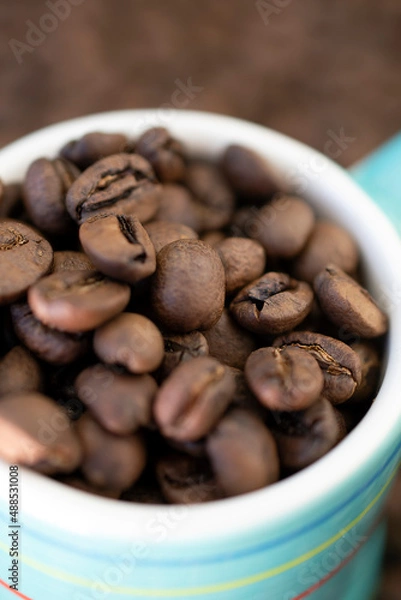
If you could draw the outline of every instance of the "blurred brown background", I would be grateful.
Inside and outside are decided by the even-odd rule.
[[[185,85],[191,88],[187,95],[179,95],[186,108],[220,112],[262,123],[295,137],[321,150],[332,134],[354,139],[337,159],[345,166],[352,164],[401,128],[401,0],[232,0],[228,2],[171,0],[40,0],[0,0],[0,147],[26,133],[54,122],[83,114],[120,108],[153,107],[174,103],[175,91]],[[380,597],[384,600],[401,600],[401,569],[395,549],[387,567],[387,581]],[[392,525],[393,548],[401,547],[401,534],[397,536]],[[393,496],[393,514],[401,513],[397,497]],[[401,532],[401,516],[392,519]]]

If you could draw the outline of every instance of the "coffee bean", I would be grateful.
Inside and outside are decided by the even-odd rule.
[[[86,220],[79,229],[79,237],[84,250],[98,270],[111,277],[133,284],[151,275],[156,270],[156,256],[154,247],[146,231],[136,216],[101,214]]]
[[[307,283],[297,281],[285,273],[268,272],[242,289],[230,304],[230,310],[241,326],[255,333],[262,334],[276,334],[291,330],[302,322],[311,310],[313,299],[313,292]]]
[[[159,221],[163,221],[185,225],[196,232],[199,232],[205,229],[206,214],[206,208],[196,201],[192,194],[184,186],[175,184],[164,184],[158,209],[154,218]]]
[[[359,342],[351,343],[351,347],[359,357],[362,371],[361,381],[349,402],[363,402],[374,399],[377,393],[379,385],[381,369],[381,363],[379,351],[372,342],[363,341]]]
[[[163,338],[159,330],[150,319],[140,314],[122,313],[95,331],[94,339],[94,349],[99,358],[106,363],[124,366],[130,373],[139,374],[151,372],[159,367],[164,357],[164,347]]]
[[[1,219],[0,224],[0,305],[10,303],[23,296],[27,289],[50,270],[53,262],[53,251],[49,243],[33,229],[22,223],[11,219]]]
[[[108,156],[118,154],[124,152],[128,142],[126,136],[121,134],[114,134],[98,132],[92,132],[85,135],[78,140],[74,140],[66,144],[60,152],[61,156],[75,164],[81,169],[85,169],[97,161]]]
[[[388,328],[388,321],[386,316],[380,309],[367,291],[343,271],[331,263],[315,277],[314,286],[320,305],[327,316],[334,324],[364,338],[373,338],[384,334]]]
[[[5,184],[0,179],[0,219],[7,218],[21,219],[23,210],[22,195],[22,187],[19,183]]]
[[[341,341],[318,333],[303,331],[295,331],[277,338],[274,342],[274,347],[295,347],[303,349],[309,352],[317,361],[323,372],[324,382],[323,395],[334,404],[340,403],[345,401],[352,396],[361,381],[361,365],[358,355],[347,345]]]
[[[187,362],[181,363],[163,383],[158,392],[154,406],[154,413],[157,424],[164,435],[180,441],[195,441],[208,434],[225,411],[233,396],[235,388],[234,378],[227,368],[216,360],[210,357],[199,357]]]
[[[220,499],[222,496],[221,492],[217,485],[209,464],[205,459],[198,459],[181,454],[175,453],[161,458],[156,465],[156,473],[163,494],[167,501],[174,504],[195,504]]]
[[[252,150],[240,145],[234,144],[227,147],[221,159],[221,166],[224,174],[236,193],[241,196],[247,199],[266,199],[278,191],[274,178],[273,170],[267,161]]]
[[[164,247],[157,255],[157,269],[152,281],[151,296],[152,306],[157,317],[165,328],[170,330],[184,333],[198,329],[203,330],[212,327],[220,317],[224,307],[225,285],[225,279],[224,268],[218,255],[215,250],[203,242],[196,240],[180,240],[171,243]]]
[[[21,346],[14,346],[0,361],[0,397],[9,394],[17,394],[25,392],[37,392],[42,390],[42,372],[38,363],[28,350]]]
[[[323,374],[318,363],[312,355],[305,350],[296,347],[280,348],[265,347],[258,350],[249,355],[245,368],[245,374],[249,386],[261,403],[271,410],[286,411],[296,411],[306,409],[317,401],[323,389],[324,381]]]
[[[273,436],[264,424],[253,413],[239,409],[232,409],[220,422],[208,438],[207,449],[218,484],[227,496],[234,496],[256,490],[274,483],[279,477],[279,463],[276,446]]]
[[[210,355],[216,358],[220,361],[228,365],[236,368],[243,369],[248,355],[256,349],[256,343],[255,339],[249,332],[238,325],[227,309],[224,309],[220,318],[214,326],[204,332],[204,335],[207,341]]]
[[[68,418],[60,408],[49,398],[37,393],[8,394],[0,399],[0,457],[9,464],[19,464],[29,466],[42,473],[49,474],[60,472],[72,472],[78,467],[81,461],[82,453],[81,447],[73,426]]]
[[[64,271],[55,273],[42,279],[29,289],[28,296],[28,301],[34,315],[43,323],[52,328],[72,333],[92,330],[122,311],[128,303],[130,296],[130,290],[127,285],[114,282],[95,271]]]
[[[294,275],[302,280],[312,283],[316,275],[325,268],[327,264],[332,263],[343,270],[347,273],[352,273],[356,270],[359,260],[359,253],[355,242],[347,231],[336,224],[324,221],[319,221],[316,224],[305,247],[301,253],[294,261]]]
[[[186,164],[184,149],[181,143],[173,138],[165,128],[159,127],[155,127],[144,132],[138,140],[136,144],[136,152],[148,160],[152,166],[158,178],[163,182],[173,182],[183,180],[185,173]]]
[[[54,252],[53,271],[54,272],[77,270],[94,270],[94,266],[88,256],[81,252],[64,250],[66,251],[58,251]]]
[[[164,246],[172,242],[183,239],[198,239],[198,235],[194,230],[187,226],[182,224],[165,221],[154,221],[147,224],[145,228],[154,247],[157,254]]]
[[[121,153],[113,155],[98,161],[83,172],[73,184],[67,193],[66,202],[68,211],[72,218],[81,224],[90,217],[103,213],[108,213],[126,215],[136,215],[141,222],[149,221],[155,214],[158,207],[161,189],[160,185],[156,183],[154,173],[149,163],[142,156]]]
[[[263,247],[256,241],[243,238],[233,237],[228,237],[215,245],[215,248],[219,255],[224,266],[226,278],[226,294],[237,292],[245,286],[259,277],[265,272],[266,257]]]
[[[75,385],[78,397],[89,409],[95,419],[109,432],[119,435],[127,435],[134,432],[141,427],[149,426],[152,419],[152,405],[157,389],[157,385],[154,379],[149,375],[135,375],[124,373],[116,373],[111,369],[101,364],[97,364],[86,369],[80,373],[76,380]]]
[[[179,364],[200,356],[207,356],[209,353],[209,346],[205,336],[198,331],[194,331],[186,334],[164,334],[164,341],[165,354],[161,370],[162,379],[165,379]]]

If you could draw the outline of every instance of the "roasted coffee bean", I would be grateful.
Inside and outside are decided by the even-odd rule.
[[[349,402],[363,402],[367,400],[374,400],[378,390],[381,370],[381,362],[379,352],[378,350],[372,342],[364,341],[351,343],[351,347],[359,357],[362,371],[361,381]]]
[[[187,167],[185,183],[194,196],[207,210],[204,214],[204,220],[203,225],[204,229],[218,229],[224,227],[229,224],[233,214],[235,205],[235,200],[234,196],[217,167],[209,163],[200,161],[194,161]]]
[[[194,230],[187,226],[182,224],[165,221],[154,221],[147,224],[145,228],[153,245],[156,252],[157,253],[165,246],[171,242],[183,239],[198,239],[198,235]]]
[[[90,217],[103,213],[108,213],[126,215],[136,215],[141,222],[149,221],[156,213],[159,203],[161,188],[156,182],[153,170],[149,163],[141,156],[121,153],[113,155],[98,161],[83,172],[73,184],[69,190],[66,199],[67,209],[72,218],[81,224]]]
[[[154,413],[156,421],[163,435],[181,441],[196,441],[208,434],[225,411],[232,399],[235,389],[234,379],[230,371],[215,359],[210,357],[199,357],[180,364],[164,382],[158,391],[154,406]]]
[[[306,409],[317,401],[323,389],[324,381],[323,374],[316,359],[306,350],[295,347],[274,348],[268,347],[257,350],[248,356],[245,368],[245,373],[248,385],[261,403],[271,410],[286,411],[296,411]]]
[[[218,253],[220,257],[224,267],[226,278],[226,294],[237,292],[245,286],[259,277],[264,273],[265,269],[266,259],[265,252],[262,246],[256,241],[237,237],[229,237],[220,242],[215,245],[215,249]]]
[[[230,304],[230,310],[241,326],[255,333],[262,334],[276,334],[291,330],[302,322],[311,310],[313,299],[313,292],[309,285],[291,278],[288,274],[284,273],[269,272],[251,283],[241,290]]]
[[[60,153],[64,158],[76,164],[81,169],[85,169],[97,161],[108,156],[118,154],[124,152],[128,142],[126,136],[118,133],[114,134],[112,133],[92,132],[84,135],[81,139],[69,142],[63,147]]]
[[[67,416],[51,399],[37,393],[21,393],[19,394],[10,394],[1,398],[0,403],[0,458],[11,464],[19,464],[29,466],[42,473],[51,474],[58,472],[72,472],[79,466],[82,456],[82,449],[74,428]]]
[[[241,196],[247,199],[263,199],[265,200],[278,191],[274,178],[273,169],[266,160],[250,149],[240,145],[233,144],[227,147],[221,159],[221,166],[224,174],[236,193]]]
[[[207,449],[218,484],[227,496],[234,496],[256,490],[274,483],[279,477],[279,463],[276,446],[273,436],[264,424],[253,413],[239,409],[233,409],[220,421],[207,440]]]
[[[175,184],[164,184],[158,209],[154,218],[159,221],[164,221],[188,226],[193,230],[199,233],[205,229],[206,218],[205,214],[206,208],[199,203],[195,199],[188,189],[181,185]]]
[[[122,313],[95,331],[94,339],[94,349],[98,357],[106,363],[124,366],[130,373],[139,374],[151,372],[159,367],[164,357],[164,347],[163,338],[159,330],[152,321],[143,315],[130,313]]]
[[[128,303],[130,296],[130,288],[125,284],[114,282],[95,271],[65,271],[54,273],[44,278],[28,290],[28,301],[34,315],[43,323],[52,328],[74,333],[92,330],[105,322],[123,310]]]
[[[217,252],[206,243],[196,240],[181,240],[171,243],[164,247],[157,255],[157,269],[152,281],[151,296],[152,306],[158,319],[164,327],[170,330],[184,333],[198,329],[203,330],[212,327],[220,317],[224,307],[225,287],[225,276],[223,266]]]
[[[136,143],[136,152],[148,160],[152,166],[158,178],[163,182],[171,182],[180,181],[184,179],[186,165],[184,149],[181,143],[173,138],[171,136],[167,129],[160,127],[155,127],[144,132]]]
[[[141,427],[150,425],[152,418],[152,405],[157,389],[157,385],[154,379],[149,375],[135,375],[115,372],[100,363],[83,370],[76,379],[75,386],[78,397],[87,407],[96,420],[109,432],[120,435],[127,435],[134,432]]]
[[[258,241],[265,249],[268,257],[275,257],[289,259],[299,254],[305,245],[312,232],[315,222],[315,218],[311,207],[303,200],[294,196],[279,195],[270,202],[251,214],[247,222],[247,234],[252,238]]]
[[[111,277],[133,284],[153,274],[156,268],[156,252],[148,234],[136,216],[101,214],[86,220],[79,229],[79,238],[84,250],[98,270]]]
[[[161,369],[162,379],[165,379],[179,364],[200,356],[207,356],[209,353],[209,346],[205,336],[197,330],[187,334],[164,334],[164,341],[165,355]]]
[[[53,260],[53,251],[49,243],[35,230],[20,222],[10,219],[1,219],[0,224],[0,305],[10,303],[23,296],[27,289],[51,269]]]
[[[33,314],[28,304],[24,302],[11,305],[11,315],[14,328],[17,335],[22,342],[37,356],[41,359],[51,364],[58,365],[63,365],[71,363],[84,355],[89,350],[89,339],[88,335],[81,333],[69,333],[58,331],[47,326],[40,322]]]
[[[225,364],[236,368],[243,369],[248,355],[256,349],[256,342],[254,337],[247,331],[241,328],[232,317],[228,310],[225,308],[220,318],[214,326],[203,333],[207,341],[209,349],[209,354]]]
[[[0,219],[7,218],[11,218],[20,219],[23,211],[22,192],[22,186],[18,183],[5,184],[0,179]]]
[[[75,251],[69,251],[58,251],[54,252],[53,271],[54,272],[77,270],[94,270],[95,268],[88,256],[81,252]]]
[[[323,456],[346,435],[345,423],[341,419],[341,417],[328,400],[322,398],[306,410],[298,412],[278,412],[274,414],[276,425],[274,432],[282,467],[291,472],[298,471],[308,466]]]
[[[385,334],[388,328],[388,319],[367,291],[343,271],[331,263],[315,277],[314,284],[314,289],[317,295],[320,305],[327,316],[335,325],[364,338],[372,338]]]
[[[315,226],[304,249],[294,262],[294,275],[302,280],[312,283],[316,275],[330,263],[334,264],[343,270],[347,273],[352,273],[356,270],[359,260],[359,253],[355,242],[347,231],[341,227],[333,223],[324,221],[318,221]]]
[[[4,357],[0,359],[0,397],[9,394],[17,394],[25,392],[36,392],[42,390],[42,372],[38,363],[28,350],[21,346],[16,346],[7,353]]]
[[[207,460],[200,458],[191,457],[184,454],[174,453],[161,458],[156,465],[156,472],[160,487],[164,496],[169,503],[178,504],[195,504],[220,499],[222,495],[213,475],[213,473]]]
[[[324,382],[323,395],[334,404],[337,404],[345,401],[352,396],[360,383],[362,374],[360,361],[358,356],[355,351],[341,341],[321,334],[305,331],[295,331],[277,338],[274,342],[274,347],[295,347],[303,349],[309,352],[317,361],[323,372]]]
[[[65,207],[65,197],[70,187],[80,174],[75,165],[64,159],[49,160],[45,158],[41,158],[31,163],[25,178],[23,191],[25,207],[32,222],[44,232],[52,234],[64,234],[72,230],[73,222]]]
[[[69,475],[57,478],[59,481],[68,486],[87,493],[106,498],[114,499],[118,499],[120,495],[120,491],[118,490],[105,488],[96,486],[90,483],[80,474],[76,472],[76,474]]]
[[[136,434],[125,436],[118,436],[104,430],[87,412],[77,423],[77,431],[83,447],[83,459],[81,468],[84,475],[91,484],[100,487],[121,492],[131,487],[140,476],[146,464],[146,450],[142,438]]]

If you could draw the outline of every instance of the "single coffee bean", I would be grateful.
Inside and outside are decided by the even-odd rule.
[[[347,273],[352,273],[356,270],[359,260],[359,252],[355,242],[347,231],[341,227],[333,223],[324,221],[318,221],[315,226],[304,249],[294,262],[294,275],[302,280],[312,283],[316,275],[330,263],[334,264],[343,270]]]
[[[182,224],[165,221],[154,221],[147,224],[145,228],[153,245],[156,252],[157,253],[165,246],[171,242],[183,239],[198,239],[198,235],[194,230],[187,226]]]
[[[94,339],[94,349],[98,357],[106,363],[124,366],[130,373],[139,374],[151,372],[159,367],[164,357],[164,347],[163,338],[159,330],[153,322],[143,315],[130,313],[122,313],[95,331]]]
[[[362,371],[361,381],[349,402],[363,402],[374,399],[377,393],[379,387],[381,368],[381,362],[379,352],[378,350],[372,342],[364,341],[351,343],[351,347],[359,357]]]
[[[66,251],[58,251],[54,252],[53,271],[54,272],[77,270],[94,270],[95,268],[89,257],[82,252],[65,250]]]
[[[209,163],[201,161],[194,161],[187,167],[185,183],[194,196],[207,210],[204,214],[204,221],[203,225],[204,229],[218,229],[224,227],[229,224],[233,214],[235,206],[235,199],[233,194],[217,167]]]
[[[81,169],[85,169],[102,158],[124,152],[127,145],[128,141],[125,135],[119,134],[96,132],[85,134],[82,138],[67,143],[60,152],[61,156],[75,164]]]
[[[190,457],[184,454],[174,453],[160,458],[156,466],[156,473],[163,495],[169,503],[178,504],[193,504],[216,500],[222,497],[221,491],[216,482],[209,464],[206,459]]]
[[[206,214],[206,208],[198,202],[195,199],[188,189],[181,185],[175,184],[164,184],[158,209],[154,218],[158,221],[162,221],[180,224],[189,227],[197,233],[205,229]]]
[[[268,257],[292,258],[300,253],[312,232],[315,222],[315,218],[311,207],[303,200],[294,196],[279,195],[270,202],[251,214],[246,224],[248,235],[259,242],[266,251]]]
[[[78,397],[87,407],[96,420],[109,432],[119,435],[127,435],[134,432],[141,427],[149,426],[152,419],[152,405],[157,389],[157,385],[154,379],[149,375],[135,375],[124,373],[116,373],[111,369],[101,364],[97,364],[86,369],[80,373],[75,382],[75,387]]]
[[[241,290],[230,304],[230,310],[241,326],[255,333],[262,334],[276,334],[291,330],[302,322],[311,310],[313,301],[313,292],[309,285],[291,278],[288,274],[284,273],[269,272],[251,283]]]
[[[60,158],[53,160],[49,160],[45,158],[41,158],[34,161],[30,166],[26,175],[23,190],[25,207],[32,222],[44,232],[52,234],[64,234],[72,230],[73,222],[66,209],[65,202],[66,194],[74,181],[79,177],[80,173],[75,165],[64,159]]]
[[[41,391],[43,382],[41,369],[38,363],[28,350],[21,346],[14,346],[0,361],[0,397],[9,394],[17,394],[25,392],[36,392]]]
[[[156,270],[156,256],[155,249],[146,231],[136,216],[131,216],[104,214],[100,214],[86,220],[79,229],[79,238],[85,252],[99,271],[114,278],[133,284],[151,275]]]
[[[28,301],[34,315],[43,323],[52,328],[74,333],[92,330],[105,322],[123,310],[128,303],[130,296],[130,288],[125,284],[114,282],[95,271],[65,271],[54,273],[42,279],[28,290]]]
[[[156,421],[163,435],[181,441],[196,441],[209,433],[225,411],[232,399],[235,389],[234,379],[230,371],[215,359],[210,357],[199,357],[180,364],[163,383],[157,394],[154,406],[154,413]]]
[[[267,161],[252,150],[240,145],[234,144],[227,147],[221,159],[221,167],[224,174],[236,193],[241,196],[247,199],[266,199],[278,191],[274,178],[273,170]]]
[[[8,394],[0,399],[0,457],[9,464],[19,464],[29,466],[44,474],[52,474],[58,472],[72,472],[80,465],[82,456],[82,449],[74,428],[67,416],[51,399],[37,393]]]
[[[1,219],[0,224],[0,305],[10,303],[21,297],[31,285],[50,270],[53,262],[53,251],[49,243],[36,231],[23,223],[10,219]]]
[[[295,347],[303,349],[309,352],[317,361],[323,372],[324,382],[323,395],[334,404],[342,403],[352,396],[360,383],[362,374],[360,361],[358,356],[354,350],[341,341],[321,334],[305,331],[295,331],[277,338],[274,342],[274,347]]]
[[[271,410],[286,411],[296,411],[305,409],[312,405],[320,396],[323,389],[324,381],[323,374],[316,359],[308,351],[296,347],[278,348],[267,347],[257,350],[248,356],[245,368],[245,373],[248,385],[261,403]]]
[[[14,329],[18,337],[24,344],[28,348],[37,356],[41,359],[51,364],[58,365],[64,365],[72,362],[85,355],[89,348],[89,339],[88,335],[81,333],[69,333],[58,331],[47,326],[40,322],[33,314],[28,304],[22,303],[13,304],[10,309]]]
[[[22,190],[21,184],[15,183],[5,184],[0,179],[0,219],[9,218],[20,219],[23,211]]]
[[[209,349],[209,354],[217,359],[221,362],[239,369],[243,369],[247,358],[256,348],[256,340],[249,332],[238,325],[227,309],[224,309],[220,318],[214,326],[204,332],[204,335],[207,341]]]
[[[120,493],[118,490],[101,487],[96,486],[90,483],[79,473],[75,473],[75,474],[58,477],[57,479],[66,485],[73,488],[87,493],[106,498],[115,499],[119,499]]]
[[[87,412],[77,423],[77,431],[83,447],[83,460],[81,468],[86,479],[93,485],[121,492],[132,486],[139,478],[146,464],[146,450],[142,438],[136,434],[125,436],[118,436],[104,430]]]
[[[385,334],[389,326],[387,317],[381,310],[367,291],[342,270],[331,263],[315,277],[314,284],[314,289],[317,295],[320,305],[327,316],[334,324],[364,338],[371,338]]]
[[[121,153],[113,155],[98,161],[83,172],[73,184],[67,193],[66,204],[69,213],[74,220],[81,224],[90,217],[103,213],[107,213],[137,216],[141,222],[146,222],[154,216],[158,208],[161,186],[156,182],[153,170],[149,163],[141,156]]]
[[[224,266],[226,278],[226,294],[237,292],[245,286],[259,277],[265,272],[266,256],[263,247],[256,241],[244,238],[234,237],[228,237],[214,246],[219,255]]]
[[[185,173],[186,163],[184,149],[181,143],[177,140],[172,138],[168,130],[162,127],[155,127],[144,132],[138,140],[136,144],[136,152],[148,160],[152,166],[158,178],[163,182],[173,182],[183,180]]]
[[[186,334],[164,334],[164,344],[165,354],[161,370],[161,376],[164,380],[179,364],[200,356],[207,356],[209,353],[209,346],[205,336],[198,331],[194,331]]]
[[[296,472],[308,466],[323,456],[341,440],[346,434],[345,422],[341,421],[341,417],[328,400],[322,398],[306,410],[297,412],[278,412],[274,414],[276,425],[274,432],[282,467],[291,472]]]
[[[253,413],[240,409],[233,409],[219,422],[216,428],[209,436],[207,442],[207,450],[217,482],[227,496],[234,496],[260,489],[277,481],[279,477],[279,463],[276,446],[273,436],[264,424]]]
[[[164,247],[157,255],[157,269],[152,281],[151,296],[152,306],[158,319],[165,328],[170,330],[184,333],[198,329],[202,330],[211,328],[220,317],[224,307],[225,291],[225,276],[223,266],[217,252],[206,243],[196,240],[181,240],[171,243]]]

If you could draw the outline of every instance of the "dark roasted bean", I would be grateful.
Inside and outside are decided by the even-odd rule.
[[[195,199],[188,189],[181,185],[175,184],[167,184],[163,186],[159,206],[156,214],[154,218],[159,221],[165,221],[185,225],[197,232],[204,231],[206,219],[205,214],[206,208],[199,203]]]
[[[222,169],[227,179],[237,194],[247,199],[261,198],[265,200],[278,190],[278,189],[273,177],[273,170],[266,160],[250,149],[239,145],[234,144],[227,147],[222,157],[221,162]]]
[[[215,249],[218,253],[224,266],[226,278],[226,290],[227,294],[237,292],[245,286],[259,277],[263,274],[265,270],[266,258],[264,249],[258,242],[244,238],[234,237],[229,237],[216,244]]]
[[[128,141],[125,135],[119,134],[96,132],[92,132],[84,135],[81,139],[71,141],[64,146],[60,153],[64,158],[69,160],[77,165],[81,169],[85,169],[97,161],[105,157],[123,152],[127,145]]]
[[[37,392],[41,390],[42,386],[42,372],[38,363],[28,350],[21,346],[14,346],[0,361],[0,397],[9,394],[14,394],[26,392]]]
[[[372,342],[364,341],[351,343],[351,347],[359,357],[362,371],[361,381],[350,400],[353,402],[363,402],[367,400],[373,400],[376,396],[379,384],[381,369],[381,363],[379,351]]]
[[[183,180],[185,173],[186,164],[183,147],[181,143],[172,138],[167,129],[160,127],[155,127],[144,132],[138,140],[136,144],[136,152],[146,158],[150,163],[159,179],[163,182],[173,182]]]
[[[161,370],[163,379],[169,375],[179,364],[200,356],[207,356],[209,353],[209,346],[205,336],[197,330],[187,334],[164,334],[164,341],[165,354]]]
[[[171,503],[188,504],[195,504],[220,499],[222,495],[219,489],[207,460],[200,458],[191,457],[184,454],[175,453],[164,457],[159,460],[156,466],[156,473],[163,494],[167,501]]]

